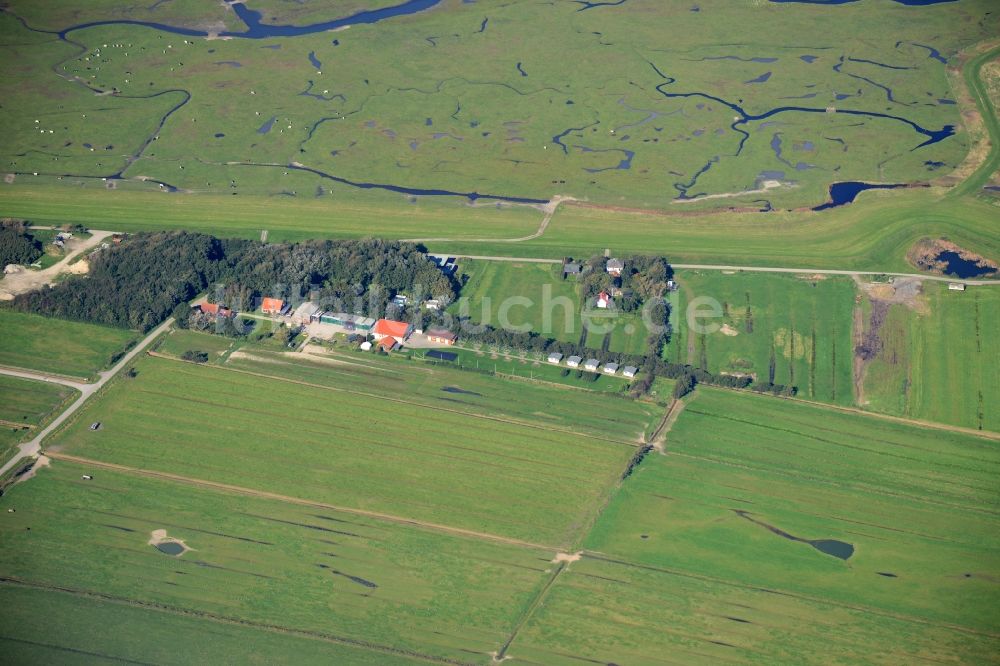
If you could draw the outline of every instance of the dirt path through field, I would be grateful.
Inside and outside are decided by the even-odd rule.
[[[860,303],[854,305],[852,317],[852,375],[855,404],[860,405],[867,404],[864,392],[864,378],[866,365],[864,360],[857,350],[862,343],[864,332],[863,310]]]
[[[435,237],[404,239],[400,242],[412,242],[416,243],[433,242],[486,242],[515,243],[533,240],[542,236],[545,232],[560,203],[577,201],[572,197],[556,195],[548,203],[539,205],[533,204],[528,205],[543,212],[544,216],[537,230],[530,235],[514,238],[473,238],[469,239],[463,238]]]
[[[556,546],[536,543],[489,533],[460,528],[379,512],[347,507],[250,488],[163,472],[90,459],[59,452],[48,451],[47,456],[53,460],[71,462],[96,468],[109,470],[131,475],[164,480],[214,490],[314,508],[323,509],[381,520],[394,523],[413,526],[433,531],[557,553],[562,550]]]
[[[663,418],[650,438],[649,442],[658,453],[665,454],[666,452],[665,444],[667,435],[672,428],[677,419],[684,408],[686,403],[681,400],[673,399],[665,413]]]

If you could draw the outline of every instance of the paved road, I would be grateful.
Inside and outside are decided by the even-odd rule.
[[[926,274],[899,273],[893,272],[847,270],[812,268],[767,267],[672,263],[671,266],[676,269],[684,269],[759,272],[786,273],[808,275],[816,274],[827,275],[868,276],[878,274],[896,277],[905,277],[923,280],[950,282],[962,282],[968,285],[989,285],[1000,286],[1000,280],[986,280],[964,279]],[[501,261],[525,263],[561,264],[561,260],[553,259],[474,255],[456,255],[457,258],[491,261]]]
[[[40,373],[33,373],[29,371],[0,368],[0,374],[23,378],[62,384],[79,390],[81,394],[69,407],[31,440],[20,445],[20,454],[14,457],[0,468],[0,475],[5,473],[25,457],[34,457],[38,455],[43,439],[62,424],[80,408],[90,397],[96,393],[150,344],[158,336],[167,330],[173,322],[172,318],[165,321],[151,332],[110,369],[100,373],[98,381],[90,384],[76,382]]]

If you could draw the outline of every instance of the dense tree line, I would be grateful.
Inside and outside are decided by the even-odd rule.
[[[0,269],[10,264],[28,265],[35,262],[43,253],[43,244],[31,234],[26,224],[22,221],[6,219],[0,222]]]
[[[457,285],[426,258],[419,245],[383,240],[311,241],[295,244],[264,244],[256,241],[219,239],[201,233],[163,232],[133,235],[123,243],[99,250],[90,256],[90,270],[86,276],[71,277],[57,286],[18,296],[11,306],[18,310],[147,331],[172,314],[184,316],[188,310],[182,305],[208,288],[210,301],[219,302],[238,311],[255,308],[262,296],[274,296],[295,302],[305,295],[313,295],[327,309],[342,309],[381,317],[396,293],[406,293],[414,305],[430,294],[446,303],[454,299]],[[234,321],[232,335],[238,335],[240,323]]]
[[[296,302],[310,296],[325,309],[360,313],[377,318],[387,314],[392,298],[398,294],[407,295],[409,309],[415,309],[427,298],[439,299],[445,305],[454,300],[458,286],[454,279],[439,270],[418,245],[377,239],[343,241],[310,241],[294,244],[275,244],[247,243],[236,253],[223,287],[209,294],[209,301],[218,302],[240,311],[252,309],[263,296],[270,296]],[[404,316],[402,312],[392,312],[394,316]]]
[[[145,331],[150,329],[166,318],[179,302],[190,299],[223,274],[225,267],[225,243],[206,235],[171,232],[136,235],[120,246],[111,246],[90,255],[88,275],[72,277],[53,287],[20,295],[13,300],[13,307],[19,310]]]

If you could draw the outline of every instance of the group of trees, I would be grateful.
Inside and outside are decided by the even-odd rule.
[[[55,286],[17,296],[12,305],[15,309],[126,328],[147,331],[165,319],[178,303],[192,298],[225,273],[227,257],[225,243],[206,235],[181,232],[137,234],[126,243],[104,249],[90,255],[90,268],[87,277],[73,277]]]
[[[20,220],[5,219],[0,221],[0,268],[12,264],[27,265],[35,262],[43,253],[43,244],[31,234],[25,222]]]
[[[254,308],[262,296],[280,297],[293,302],[305,295],[313,295],[327,309],[340,309],[380,318],[387,310],[394,295],[405,292],[416,306],[430,295],[446,304],[455,298],[457,286],[453,278],[441,272],[416,244],[372,239],[340,241],[311,241],[295,244],[264,244],[256,241],[219,239],[204,234],[181,232],[162,232],[132,235],[126,242],[90,254],[90,269],[87,277],[72,277],[53,287],[18,296],[11,306],[20,310],[147,331],[175,312],[196,328],[208,323],[187,318],[188,310],[180,306],[208,288],[210,300],[240,311]],[[229,321],[223,334],[242,335],[242,322]]]
[[[263,296],[277,297],[294,302],[309,296],[325,309],[360,313],[377,318],[387,315],[394,295],[406,294],[410,308],[418,307],[427,298],[439,299],[445,305],[454,300],[458,286],[453,277],[446,275],[427,259],[422,247],[415,244],[375,239],[341,241],[310,241],[294,244],[266,244],[246,242],[234,256],[223,286],[209,295],[209,301],[222,303],[238,311],[252,310]]]
[[[613,276],[606,271],[607,258],[600,256],[593,256],[584,263],[584,270],[580,278],[584,299],[591,299],[602,291],[621,294],[615,297],[615,306],[623,312],[634,312],[640,310],[644,304],[652,299],[662,299],[668,290],[668,281],[673,278],[673,270],[666,258],[661,256],[632,255],[623,258],[624,268],[620,276]]]

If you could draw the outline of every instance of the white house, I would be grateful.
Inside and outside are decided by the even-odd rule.
[[[623,376],[627,378],[634,378],[638,372],[638,368],[631,366],[626,366],[623,370]]]
[[[948,288],[949,290],[960,291],[965,291],[966,287],[965,283],[949,283]]]
[[[621,275],[624,269],[624,262],[619,259],[612,258],[607,261],[606,266],[606,271],[610,274],[617,277]]]
[[[617,373],[620,364],[614,363],[606,363],[603,369],[604,374],[613,375]]]
[[[610,294],[604,291],[603,291],[598,294],[596,304],[599,309],[606,309],[613,303],[612,298]]]
[[[547,360],[549,364],[554,364],[558,365],[563,357],[562,353],[554,352],[549,355]]]
[[[595,372],[599,369],[600,363],[597,359],[588,359],[584,365],[584,369],[588,371]]]
[[[575,356],[570,356],[567,360],[567,366],[571,368],[578,368],[582,360],[581,356],[577,356],[573,355]]]

